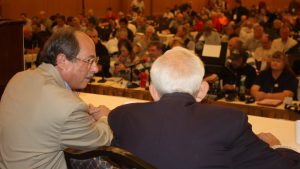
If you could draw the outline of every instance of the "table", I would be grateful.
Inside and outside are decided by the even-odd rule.
[[[95,82],[97,81],[101,79],[99,77],[95,77],[95,80],[96,81],[88,84],[88,85],[83,91],[82,89],[83,92],[99,94],[115,96],[118,96],[127,97],[139,99],[152,101],[152,98],[148,90],[146,90],[143,88],[137,87],[139,88],[130,89],[126,88],[127,81],[122,79],[123,78],[116,77],[110,78],[106,78],[106,82],[105,83],[101,83]]]
[[[295,122],[293,121],[278,119],[268,118],[249,115],[248,117],[249,119],[249,123],[253,125],[252,126],[253,131],[257,134],[261,132],[270,132],[278,138],[281,142],[283,146],[286,146],[294,149],[300,152],[300,145],[297,144],[295,138]],[[84,93],[80,93],[79,95],[83,100],[84,101],[89,104],[93,104],[94,106],[101,105],[106,105],[108,108],[113,109],[118,106],[121,105],[129,103],[140,102],[148,102],[144,100],[143,100],[128,98],[112,96],[100,95],[96,94]]]
[[[115,96],[129,97],[139,99],[152,101],[152,98],[148,90],[141,88],[129,89],[125,87],[126,81],[119,78],[107,78],[107,81],[104,83],[93,82],[88,84],[87,88],[83,90],[83,92],[99,94]],[[253,115],[257,116],[275,118],[291,120],[300,120],[300,114],[290,111],[284,109],[283,105],[276,107],[269,107],[257,105],[256,103],[248,104],[243,103],[245,102],[235,101],[229,102],[224,99],[221,99],[215,102],[211,103],[225,106],[234,107],[240,109],[245,112],[249,115]],[[95,77],[96,81],[100,79],[99,77]]]
[[[300,118],[300,114],[297,113],[292,111],[286,110],[284,108],[284,104],[282,104],[276,107],[272,107],[266,106],[257,105],[256,103],[246,104],[243,102],[239,101],[235,101],[229,102],[224,100],[226,99],[221,99],[216,102],[213,103],[216,104],[230,107],[234,107],[239,109],[245,112],[249,115],[252,115],[264,117],[275,118],[291,120],[299,120]]]

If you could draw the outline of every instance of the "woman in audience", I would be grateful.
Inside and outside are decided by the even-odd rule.
[[[294,97],[296,96],[297,88],[297,80],[288,63],[288,58],[281,52],[275,52],[272,57],[271,60],[270,67],[264,71],[262,71],[260,75],[257,77],[256,81],[251,88],[251,93],[255,98],[257,100],[269,99],[273,99],[284,100],[285,97]]]
[[[113,70],[115,76],[126,76],[129,74],[129,70],[128,70],[130,66],[131,65],[138,62],[138,58],[134,56],[133,47],[130,41],[126,39],[123,39],[118,42],[118,47],[120,54],[117,59],[115,65],[115,67],[114,72]]]

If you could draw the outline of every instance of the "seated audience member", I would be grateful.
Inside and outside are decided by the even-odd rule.
[[[142,43],[136,42],[133,44],[133,52],[136,57],[140,59],[142,59],[144,57],[145,53],[144,47],[140,44]]]
[[[175,36],[175,38],[174,36],[170,42],[169,41],[168,49],[169,49],[180,46],[180,47],[184,47],[184,43],[182,39],[179,37]]]
[[[148,53],[143,59],[145,63],[146,64],[144,64],[146,68],[150,68],[154,61],[163,54],[164,50],[164,45],[159,41],[153,41],[149,43],[148,48]]]
[[[250,50],[248,51],[252,52],[257,48],[262,46],[261,41],[262,36],[264,35],[264,31],[262,26],[258,25],[255,25],[253,29],[253,37],[252,37],[246,41],[244,45],[245,49]]]
[[[110,77],[112,76],[110,72],[109,73],[110,67],[110,56],[107,49],[101,42],[99,39],[98,34],[96,30],[97,29],[92,29],[94,30],[87,30],[86,33],[94,42],[95,43],[96,55],[98,58],[99,56],[99,60],[97,64],[100,71],[97,73],[95,75],[103,77]]]
[[[97,59],[95,55],[95,46],[93,42],[85,33],[71,30],[65,30],[53,34],[46,43],[43,49],[41,56],[42,63],[37,69],[24,71],[16,74],[10,81],[6,87],[1,99],[0,106],[0,169],[15,168],[28,168],[43,169],[47,168],[58,169],[67,169],[64,157],[63,150],[68,147],[83,149],[88,149],[111,144],[112,134],[106,120],[106,117],[109,111],[105,106],[97,107],[87,106],[72,89],[84,89],[93,76],[98,71],[97,64]]]
[[[132,0],[130,6],[132,11],[136,13],[142,13],[144,10],[144,5],[145,7],[144,2],[143,0]]]
[[[20,19],[24,21],[25,21],[25,26],[31,26],[32,22],[32,21],[29,17],[28,18],[26,13],[20,13]]]
[[[30,26],[27,25],[23,27],[24,43],[24,47],[25,51],[23,52],[28,53],[38,53],[40,48],[39,47],[39,39],[36,33],[33,33],[31,26]]]
[[[50,32],[51,32],[52,22],[53,21],[49,20],[51,19],[46,16],[46,12],[42,10],[42,11],[39,12],[39,16],[38,16],[40,20],[40,23],[45,26],[47,31]]]
[[[148,54],[150,58],[149,60],[153,62],[152,63],[159,57],[163,54],[164,50],[164,45],[159,41],[152,41],[148,46]]]
[[[268,35],[265,34],[261,39],[261,42],[262,46],[257,48],[256,49],[253,54],[253,58],[255,59],[256,63],[256,67],[258,71],[262,71],[266,69],[274,52],[272,48],[271,47],[271,41]]]
[[[115,63],[115,67],[113,71],[114,76],[123,76],[126,78],[130,77],[129,76],[129,67],[130,65],[135,63],[138,62],[138,57],[135,57],[133,50],[133,47],[130,41],[128,40],[120,40],[118,43],[119,55]]]
[[[154,62],[151,69],[151,76],[152,82],[149,89],[155,102],[129,104],[118,107],[109,114],[108,120],[114,135],[112,145],[118,146],[128,150],[158,168],[165,169],[190,169],[213,168],[262,169],[295,169],[299,167],[299,154],[286,148],[286,154],[281,153],[280,149],[271,150],[270,145],[275,145],[280,143],[272,134],[259,134],[258,137],[254,134],[248,121],[246,114],[237,109],[207,104],[198,104],[204,98],[208,89],[208,85],[202,80],[204,73],[204,66],[200,59],[193,53],[181,47],[176,47],[168,51]],[[269,138],[269,145],[264,142],[265,138]],[[294,154],[298,156],[292,159],[296,161],[291,161]]]
[[[114,32],[112,32],[112,35],[115,36],[116,36],[116,35],[118,31],[119,30],[123,30],[127,31],[127,35],[129,40],[132,42],[133,42],[134,36],[133,32],[128,28],[128,20],[126,18],[123,18],[119,19],[119,28]]]
[[[127,31],[123,29],[119,29],[116,33],[116,36],[107,41],[106,46],[111,56],[113,57],[117,55],[119,51],[118,46],[118,42],[122,40],[128,40],[128,33]]]
[[[180,38],[183,42],[183,46],[188,49],[190,50],[194,50],[195,48],[195,44],[194,39],[190,34],[190,33],[187,28],[183,25],[179,25],[177,28],[177,30],[175,36],[176,37]]]
[[[142,35],[135,36],[134,41],[134,42],[139,43],[141,44],[144,49],[147,49],[147,47],[151,41],[158,41],[159,39],[158,35],[155,33],[155,29],[154,26],[148,25],[150,26],[147,26],[144,34]]]
[[[267,28],[266,31],[269,35],[270,35],[271,39],[276,39],[280,37],[280,29],[283,25],[282,21],[278,19],[275,19],[272,24],[272,27],[271,28]]]
[[[223,42],[227,42],[234,37],[238,37],[239,36],[236,32],[235,34],[234,27],[234,25],[230,25],[232,24],[228,25],[225,29],[225,33],[226,34],[222,35],[221,41]]]
[[[248,20],[242,25],[241,26],[239,36],[240,40],[244,43],[253,37],[254,32],[253,27],[253,23],[249,20]]]
[[[260,73],[251,89],[251,93],[255,98],[256,100],[271,99],[275,99],[284,100],[285,97],[294,97],[294,99],[297,93],[298,83],[298,82],[296,77],[292,71],[288,63],[287,57],[282,53],[280,52],[275,52],[271,59],[270,68]]]
[[[110,20],[116,20],[117,18],[116,14],[114,12],[111,7],[108,7],[106,10],[106,15],[105,16],[106,22],[110,22]]]
[[[184,24],[185,21],[184,16],[182,13],[178,12],[176,15],[176,17],[172,19],[169,25],[169,29],[172,34],[175,34],[178,26]]]
[[[229,38],[228,45],[227,56],[229,56],[231,51],[235,50],[239,50],[242,49],[243,45],[243,43],[240,39],[239,37],[234,37],[230,39]]]
[[[86,29],[82,26],[78,17],[73,17],[72,20],[72,26],[75,30],[82,31],[84,32],[85,30]]]
[[[248,17],[249,15],[249,11],[246,7],[242,5],[242,1],[240,0],[234,0],[233,2],[234,8],[232,10],[231,14],[232,14],[231,18],[235,23],[239,23],[243,21],[242,20],[243,16]]]
[[[275,51],[279,51],[284,53],[297,44],[297,41],[290,37],[290,30],[288,26],[284,26],[280,28],[280,38],[273,40],[272,45],[272,49]]]
[[[64,15],[60,15],[56,16],[56,25],[52,28],[52,32],[55,33],[59,31],[60,30],[65,29],[69,27],[70,26],[66,24],[66,20]]]
[[[199,38],[196,37],[197,41],[196,48],[199,44],[197,43],[203,43],[213,45],[220,45],[221,43],[221,39],[219,33],[213,28],[212,21],[210,21],[210,20],[206,22],[204,26],[203,31],[200,35],[201,36],[197,35]]]
[[[248,57],[248,53],[244,50],[233,50],[229,58],[232,61],[226,64],[229,64],[222,68],[218,75],[214,74],[209,76],[205,78],[208,82],[213,82],[219,79],[222,79],[224,84],[223,89],[226,91],[232,91],[232,92],[236,91],[236,87],[239,87],[240,85],[241,78],[242,76],[246,76],[245,82],[245,86],[247,90],[251,90],[250,89],[256,78],[256,72],[254,68],[246,62]]]

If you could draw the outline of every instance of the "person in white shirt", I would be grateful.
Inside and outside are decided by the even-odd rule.
[[[258,62],[260,66],[257,67],[258,71],[261,71],[266,69],[267,68],[267,64],[270,62],[271,56],[272,56],[274,52],[272,48],[271,47],[271,42],[269,36],[265,34],[262,38],[261,41],[262,46],[257,48],[256,49],[253,53],[253,58]]]
[[[132,0],[130,7],[131,7],[132,11],[137,12],[143,12],[144,10],[145,4],[144,6],[144,1],[142,0]]]
[[[244,43],[253,37],[254,32],[253,28],[253,24],[252,22],[248,20],[248,21],[245,22],[244,26],[242,26],[240,32],[239,36],[241,41]]]
[[[252,37],[246,41],[244,45],[245,49],[250,50],[248,51],[253,51],[257,48],[262,46],[261,41],[261,39],[264,33],[263,27],[259,25],[255,25],[253,29],[253,37]]]
[[[280,38],[278,38],[274,40],[273,39],[272,45],[272,49],[275,51],[286,52],[291,48],[297,44],[297,41],[290,37],[290,31],[289,27],[286,26],[282,26],[284,27],[281,27],[280,32]]]

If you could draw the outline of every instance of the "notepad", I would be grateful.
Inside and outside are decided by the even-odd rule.
[[[258,101],[257,104],[259,105],[270,106],[275,107],[281,104],[282,104],[282,100],[270,99],[263,99],[265,100]]]

